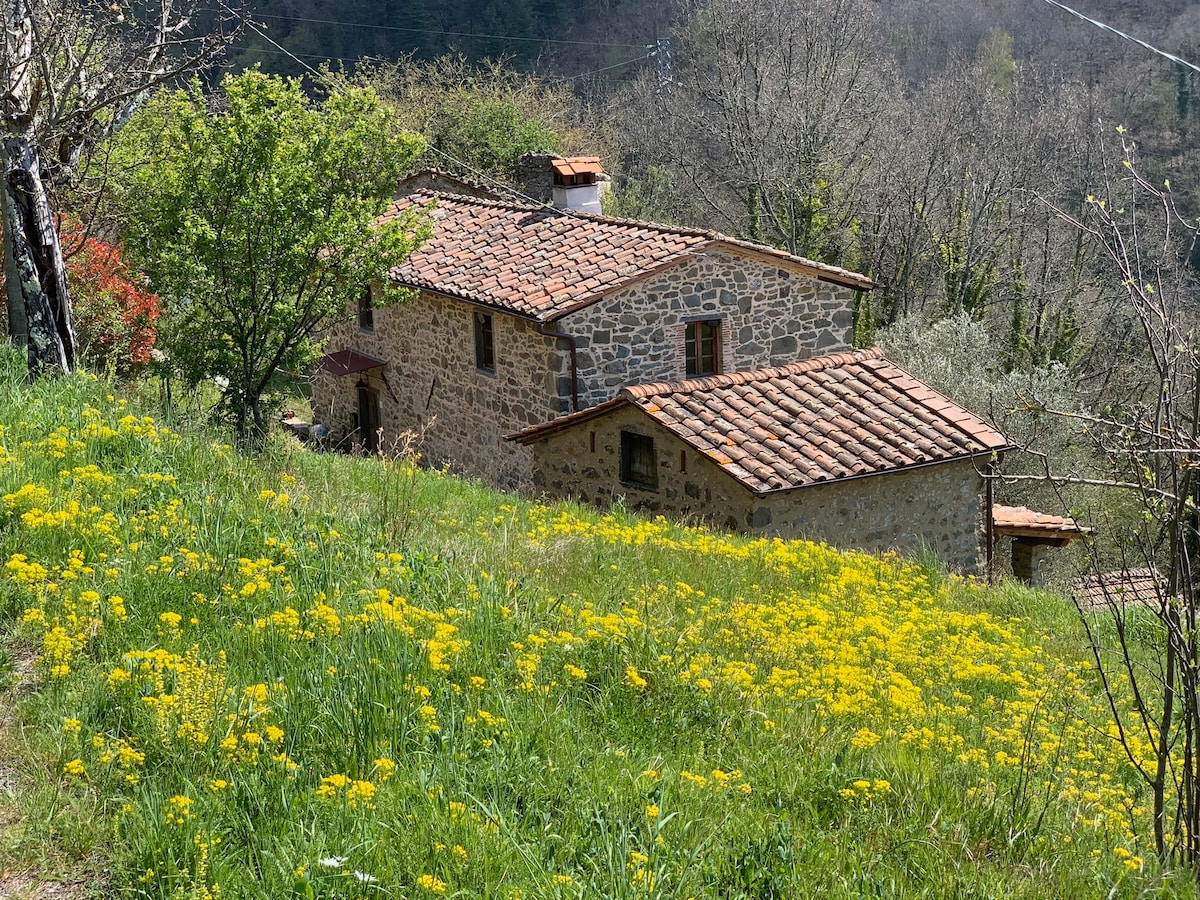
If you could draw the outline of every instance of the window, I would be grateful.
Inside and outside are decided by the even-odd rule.
[[[358,314],[358,322],[360,329],[367,331],[373,331],[374,325],[374,319],[373,315],[374,309],[372,291],[371,287],[367,286],[359,296],[357,312]]]
[[[476,367],[481,370],[491,372],[495,369],[494,335],[492,314],[477,311],[474,316],[474,330]]]
[[[623,430],[621,434],[621,482],[648,489],[657,489],[658,483],[654,441],[652,437]]]
[[[686,324],[685,339],[686,377],[720,374],[720,320],[693,321]]]

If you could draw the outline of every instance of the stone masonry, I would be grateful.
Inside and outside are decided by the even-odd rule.
[[[710,251],[642,280],[556,322],[556,328],[577,337],[581,409],[609,400],[622,388],[633,384],[682,380],[685,376],[685,324],[690,321],[719,318],[723,373],[786,364],[851,347],[853,290],[738,254]]]
[[[424,290],[408,303],[375,310],[373,330],[360,329],[354,316],[325,332],[328,350],[349,348],[389,363],[385,370],[339,377],[319,371],[313,381],[314,420],[326,423],[336,445],[356,441],[357,385],[360,379],[378,395],[385,448],[402,433],[421,434],[418,448],[426,465],[438,466],[450,461],[452,470],[508,487],[528,482],[533,475],[528,449],[503,440],[505,435],[572,411],[571,368],[569,342],[540,334],[538,322],[492,309],[496,356],[495,372],[487,373],[475,367],[473,318],[476,306]],[[684,334],[687,321],[719,318],[723,372],[788,363],[822,353],[847,349],[851,340],[853,291],[740,253],[708,251],[630,285],[545,327],[576,338],[580,409],[606,401],[630,384],[682,379],[685,373]]]
[[[379,395],[384,449],[403,433],[420,435],[416,445],[425,464],[437,467],[449,462],[452,470],[508,486],[528,482],[532,473],[527,449],[502,440],[505,433],[553,418],[560,413],[559,380],[569,360],[554,339],[539,335],[535,322],[492,310],[495,344],[495,371],[486,373],[475,366],[473,306],[423,291],[407,303],[374,310],[374,330],[359,329],[357,319],[340,323],[326,333],[329,348],[348,347],[389,363],[385,370],[339,377],[320,371],[313,378],[314,419],[327,423],[336,442],[351,436],[357,407],[357,383],[360,377]]]
[[[879,552],[895,550],[910,554],[928,548],[959,572],[976,573],[982,570],[984,480],[974,460],[969,459],[763,494],[752,493],[719,466],[632,407],[619,407],[612,412],[548,435],[532,445],[535,486],[552,496],[607,506],[621,500],[627,508],[749,533],[818,540],[843,548]],[[658,485],[653,489],[621,482],[620,458],[622,429],[654,439]]]

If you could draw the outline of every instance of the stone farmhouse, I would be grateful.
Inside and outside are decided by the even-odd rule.
[[[716,234],[419,188],[396,201],[391,217],[417,206],[430,208],[434,235],[391,275],[396,284],[415,290],[411,302],[379,309],[366,293],[350,318],[325,333],[328,354],[313,381],[314,418],[325,423],[333,437],[372,447],[379,431],[385,440],[407,431],[420,432],[422,457],[432,465],[450,459],[455,469],[507,487],[531,481],[532,455],[524,446],[503,440],[506,434],[608,400],[626,385],[780,365],[851,345],[853,293],[873,286],[864,276]]]
[[[1008,448],[1003,434],[898,368],[875,349],[830,355],[781,367],[626,388],[610,401],[518,432],[511,439],[534,450],[534,485],[553,495],[609,505],[620,497],[632,505],[675,518],[704,518],[732,530],[804,536],[873,551],[930,549],[955,568],[978,573],[983,567],[981,556],[990,544],[986,472],[994,456]]]
[[[419,206],[430,211],[433,235],[390,278],[412,291],[410,302],[380,308],[366,291],[348,317],[325,333],[327,351],[313,379],[313,417],[327,426],[334,442],[371,448],[415,432],[423,460],[506,487],[535,484],[550,493],[607,502],[623,496],[631,507],[707,520],[732,528],[815,538],[868,549],[935,547],[954,565],[975,570],[990,527],[981,471],[1005,442],[996,432],[873,353],[850,353],[854,297],[874,286],[866,276],[716,233],[613,218],[580,210],[597,208],[602,175],[597,159],[554,160],[550,170],[555,207],[489,196],[486,188],[435,172],[421,173],[402,186],[388,219]],[[806,440],[821,452],[803,460],[796,449]]]

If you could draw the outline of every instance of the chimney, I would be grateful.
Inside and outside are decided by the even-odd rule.
[[[552,199],[554,208],[601,214],[601,185],[607,179],[598,157],[571,157],[551,160],[550,165],[553,180]]]
[[[558,159],[558,154],[549,152],[527,152],[515,161],[512,177],[514,185],[520,193],[527,197],[542,203],[550,203],[552,199],[553,185],[553,176],[551,164]]]

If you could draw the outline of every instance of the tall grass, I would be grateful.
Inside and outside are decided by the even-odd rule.
[[[497,897],[1092,896],[1191,891],[1191,881],[1146,858],[1141,788],[1111,740],[1075,623],[1059,600],[1009,587],[991,590],[897,558],[840,554],[820,545],[736,538],[564,505],[543,506],[406,464],[314,454],[282,441],[250,461],[207,433],[179,434],[133,412],[102,383],[76,377],[28,386],[9,362],[0,379],[0,609],[10,658],[32,661],[34,685],[22,698],[2,746],[19,767],[20,791],[2,846],[9,865],[104,872],[106,888],[141,897]]]

